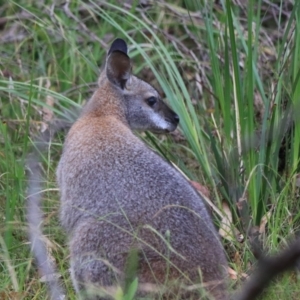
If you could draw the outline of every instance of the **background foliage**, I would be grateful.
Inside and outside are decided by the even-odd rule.
[[[25,209],[26,193],[25,158],[35,136],[42,131],[56,118],[73,121],[78,114],[78,110],[91,95],[96,86],[96,81],[109,44],[116,37],[124,38],[130,46],[130,55],[134,62],[134,73],[156,86],[163,96],[180,116],[180,129],[168,136],[156,136],[149,133],[140,136],[150,145],[174,163],[201,190],[212,209],[213,217],[221,233],[231,267],[235,270],[233,283],[251,268],[260,252],[267,253],[279,250],[298,234],[299,222],[299,209],[300,91],[300,9],[298,1],[238,0],[204,1],[200,0],[152,1],[143,0],[137,1],[64,1],[10,0],[0,3],[0,192],[0,299],[44,299],[45,287],[32,263],[27,239]],[[53,140],[43,158],[45,177],[43,194],[45,215],[45,241],[66,283],[71,299],[74,295],[69,278],[66,239],[57,221],[58,193],[55,182],[55,169],[60,155],[65,132]],[[298,299],[300,293],[295,272],[281,278],[262,298]]]

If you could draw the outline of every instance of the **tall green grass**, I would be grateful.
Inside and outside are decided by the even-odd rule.
[[[296,180],[299,170],[300,125],[297,118],[300,112],[299,57],[299,4],[295,3],[287,18],[283,12],[285,3],[278,1],[277,24],[269,29],[264,23],[264,18],[274,6],[266,7],[263,1],[248,0],[246,7],[237,7],[231,0],[221,1],[219,5],[206,1],[156,1],[142,8],[136,0],[131,6],[115,1],[72,1],[69,6],[53,5],[52,1],[7,1],[1,13],[9,17],[2,31],[7,33],[12,26],[17,26],[14,35],[15,41],[1,45],[0,112],[0,215],[1,219],[0,282],[0,296],[10,297],[14,291],[22,298],[45,298],[45,290],[32,264],[27,240],[24,210],[26,199],[25,157],[33,138],[46,124],[42,113],[44,108],[53,111],[58,118],[74,120],[78,109],[89,97],[95,87],[99,69],[104,61],[106,50],[103,46],[116,37],[124,37],[130,46],[130,55],[135,63],[133,71],[159,88],[171,106],[180,116],[180,127],[176,137],[157,137],[151,134],[141,137],[181,168],[188,177],[210,189],[211,199],[220,213],[213,214],[217,225],[222,226],[224,216],[223,201],[229,203],[233,219],[230,230],[224,240],[232,266],[242,273],[254,261],[251,247],[257,245],[266,251],[276,251],[297,233],[299,224],[298,184]],[[63,137],[59,136],[49,147],[43,158],[44,169],[47,176],[45,187],[46,235],[58,245],[51,249],[72,297],[67,266],[66,241],[57,224],[58,195],[52,190],[55,186],[55,167],[60,155]],[[284,281],[275,288],[287,299],[290,295]],[[237,231],[244,235],[244,244],[237,240]],[[49,96],[55,101],[54,106],[45,103]],[[20,18],[20,11],[26,12],[28,17]],[[267,226],[257,229],[267,218]],[[239,254],[240,260],[232,259]],[[268,41],[268,32],[273,34]],[[17,40],[23,34],[25,38]]]

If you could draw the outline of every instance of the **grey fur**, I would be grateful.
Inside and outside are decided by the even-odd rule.
[[[170,132],[176,128],[179,118],[160,98],[156,90],[147,83],[130,74],[131,69],[130,60],[125,52],[113,43],[106,66],[99,79],[99,87],[86,106],[81,116],[69,131],[57,171],[57,178],[61,193],[61,208],[60,215],[61,223],[70,236],[70,247],[72,279],[77,292],[85,299],[104,299],[96,293],[104,288],[109,290],[119,284],[123,287],[126,280],[124,272],[129,255],[133,248],[137,250],[138,266],[136,270],[140,287],[150,284],[159,286],[177,280],[177,293],[181,284],[200,283],[199,272],[200,268],[204,282],[211,285],[207,289],[218,299],[226,299],[225,270],[227,263],[221,243],[201,197],[182,176],[171,165],[150,149],[135,134],[131,130],[150,130],[156,132]],[[195,299],[200,297],[192,293],[186,295]],[[150,97],[155,97],[156,103],[150,102]]]

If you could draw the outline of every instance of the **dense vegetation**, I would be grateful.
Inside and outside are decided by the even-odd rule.
[[[174,134],[159,137],[149,133],[140,135],[146,142],[176,165],[202,193],[210,205],[215,222],[218,227],[230,262],[233,290],[245,274],[251,271],[260,253],[273,253],[285,247],[298,233],[300,212],[299,207],[300,95],[300,3],[291,0],[257,1],[230,0],[208,1],[197,0],[121,1],[66,1],[8,0],[0,5],[0,229],[0,299],[45,299],[45,287],[34,266],[27,237],[25,206],[26,202],[26,185],[25,161],[34,137],[47,128],[49,123],[57,118],[74,120],[78,109],[91,95],[96,86],[97,76],[105,57],[107,46],[115,37],[124,38],[130,46],[130,55],[134,61],[134,73],[156,86],[163,96],[180,116],[180,127]],[[66,284],[71,300],[75,298],[69,277],[66,239],[57,220],[59,202],[55,179],[55,170],[61,151],[65,132],[54,138],[42,159],[45,176],[43,196],[45,238],[50,256],[55,260]],[[264,295],[262,299],[298,299],[300,294],[296,273],[291,272],[278,279]]]

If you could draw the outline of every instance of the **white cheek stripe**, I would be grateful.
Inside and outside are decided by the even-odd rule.
[[[164,120],[164,118],[157,114],[152,114],[151,117],[151,119],[158,128],[163,129],[167,129],[169,127],[169,123]]]

